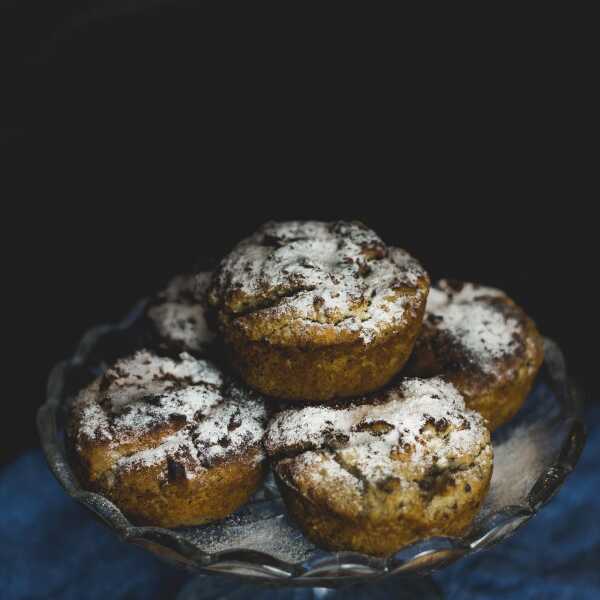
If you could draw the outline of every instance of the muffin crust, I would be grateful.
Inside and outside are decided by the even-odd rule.
[[[427,275],[418,262],[401,249],[387,247],[375,233],[360,223],[293,222],[268,223],[242,242],[220,263],[207,298],[214,309],[234,366],[248,384],[262,392],[279,398],[304,402],[320,402],[359,394],[382,387],[404,365],[411,351],[422,320],[429,284]]]
[[[306,407],[277,414],[269,425],[265,439],[265,446],[289,512],[309,538],[322,547],[333,550],[351,550],[376,555],[387,555],[419,539],[437,535],[459,535],[465,531],[478,509],[488,488],[492,470],[492,451],[489,434],[480,415],[465,408],[463,398],[452,385],[438,378],[427,380],[407,379],[392,388],[348,405]]]
[[[430,292],[423,325],[407,368],[409,374],[423,377],[442,376],[456,386],[465,397],[467,406],[483,415],[492,431],[510,420],[522,406],[530,390],[543,359],[543,341],[532,320],[509,298],[500,290],[475,284],[442,280]]]
[[[261,482],[266,468],[262,440],[267,415],[263,401],[254,393],[229,380],[212,364],[183,353],[176,359],[161,357],[144,350],[118,362],[78,395],[72,406],[68,433],[75,464],[84,487],[101,493],[110,499],[136,523],[171,527],[200,524],[227,516],[247,500]]]

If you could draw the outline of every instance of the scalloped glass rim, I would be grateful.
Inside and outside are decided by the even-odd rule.
[[[102,325],[92,328],[83,336],[73,357],[56,365],[49,376],[47,400],[38,410],[37,423],[43,449],[52,472],[69,495],[92,511],[125,541],[144,547],[171,562],[197,572],[235,575],[242,578],[296,586],[328,586],[395,574],[423,575],[449,564],[468,554],[488,547],[508,538],[552,498],[576,464],[585,443],[585,433],[578,404],[568,385],[563,354],[554,341],[545,338],[545,375],[560,404],[560,418],[566,434],[561,442],[557,458],[541,475],[530,489],[523,505],[506,506],[484,517],[470,533],[462,538],[435,537],[413,544],[386,558],[378,558],[357,553],[317,551],[312,553],[310,559],[295,563],[285,561],[264,552],[239,548],[233,548],[213,553],[207,553],[195,545],[178,530],[132,525],[117,507],[102,495],[82,490],[69,465],[65,451],[59,417],[64,406],[67,375],[71,368],[83,365],[108,335],[129,330],[138,320],[146,303],[142,300],[123,322],[115,325]]]

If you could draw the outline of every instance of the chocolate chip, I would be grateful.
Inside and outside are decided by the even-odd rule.
[[[324,440],[327,446],[328,446],[332,449],[336,449],[345,447],[349,440],[349,436],[341,432],[337,431],[325,430],[324,435]]]
[[[387,250],[385,246],[382,242],[373,241],[361,245],[361,254],[369,258],[376,259],[384,259],[387,255]]]
[[[324,298],[320,296],[315,296],[313,300],[313,306],[316,308],[314,309],[319,309],[325,302]]]
[[[240,427],[241,425],[241,420],[239,414],[235,414],[233,415],[232,415],[228,424],[228,431],[232,431]]]
[[[158,407],[161,405],[161,401],[162,397],[158,395],[148,395],[141,397],[141,401],[147,404],[153,406]]]
[[[435,421],[434,426],[437,432],[440,433],[446,431],[449,426],[449,423],[447,419],[443,417],[441,417],[441,418]]]
[[[378,489],[387,493],[392,493],[400,487],[400,479],[390,476],[383,480],[378,481],[376,484]]]
[[[441,433],[447,430],[449,423],[447,419],[443,417],[439,419],[435,419],[429,415],[425,415],[425,425],[420,428],[419,433],[423,433],[427,428],[429,426],[433,427],[437,433]]]
[[[428,470],[423,479],[418,482],[419,487],[421,491],[426,493],[426,495],[430,500],[434,495],[443,493],[448,487],[456,487],[456,482],[451,472],[447,470],[440,470],[434,465]]]
[[[176,413],[172,413],[170,414],[169,415],[169,421],[175,424],[184,424],[187,422],[187,418],[185,415]]]
[[[427,321],[432,324],[434,325],[438,324],[444,320],[442,315],[436,315],[430,312],[427,316]]]
[[[186,473],[185,466],[171,457],[167,457],[167,476],[169,482],[174,482],[181,481],[186,479]]]
[[[358,275],[362,277],[367,277],[372,271],[372,269],[368,263],[361,260],[358,264]]]
[[[374,421],[363,421],[355,426],[353,430],[357,432],[368,432],[372,435],[378,437],[383,435],[389,432],[394,429],[394,426],[387,422],[382,420],[378,420]]]
[[[471,425],[469,421],[463,417],[462,416],[461,424],[458,428],[459,431],[468,430],[472,429],[471,428]]]

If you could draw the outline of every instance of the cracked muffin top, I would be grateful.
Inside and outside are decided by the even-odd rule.
[[[214,338],[214,334],[209,327],[206,318],[206,294],[211,278],[211,272],[201,272],[196,275],[186,274],[177,275],[169,283],[166,288],[157,294],[150,302],[146,311],[148,317],[155,329],[159,339],[159,345],[171,349],[199,354],[204,353]]]
[[[357,341],[367,344],[377,339],[379,335],[400,330],[420,313],[426,300],[429,283],[427,275],[421,265],[404,250],[389,247],[370,229],[358,222],[342,222],[291,221],[279,223],[268,222],[239,244],[224,258],[216,272],[208,296],[209,303],[218,310],[221,321],[242,329],[249,338],[283,345],[310,343],[315,345]]]
[[[265,439],[266,452],[275,463],[275,470],[284,481],[317,503],[334,511],[353,517],[381,509],[389,494],[401,494],[403,505],[409,510],[412,503],[422,504],[430,501],[433,495],[442,494],[461,484],[458,494],[469,494],[479,483],[487,486],[485,474],[491,471],[492,452],[489,433],[480,415],[465,408],[464,399],[453,385],[439,378],[426,379],[404,379],[394,387],[344,407],[307,407],[297,410],[286,410],[276,415],[269,425]],[[395,504],[386,508],[393,512],[400,506]]]
[[[83,453],[101,451],[101,456],[95,465],[99,471],[120,470],[162,465],[166,478],[174,472],[189,479],[215,464],[241,456],[255,449],[261,459],[263,454],[261,443],[267,416],[264,403],[258,395],[229,380],[211,363],[183,353],[176,359],[158,356],[145,349],[117,362],[77,396],[72,407],[71,436],[77,450]]]
[[[524,364],[534,372],[539,367],[543,354],[542,342],[533,322],[513,301],[500,290],[475,284],[442,279],[438,284],[430,289],[421,331],[408,370],[420,376],[437,375],[460,379],[462,389],[473,393],[491,382],[514,379],[516,370],[522,368]]]

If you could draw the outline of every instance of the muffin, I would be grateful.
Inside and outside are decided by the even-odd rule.
[[[492,431],[510,420],[522,406],[543,360],[543,341],[533,321],[509,298],[501,291],[475,284],[441,280],[430,292],[423,326],[407,369],[409,374],[422,377],[441,376],[454,384],[465,397],[467,406],[483,415]]]
[[[183,274],[175,276],[169,283],[166,288],[154,296],[150,301],[146,309],[146,317],[151,327],[152,337],[151,344],[162,352],[186,352],[196,355],[204,355],[212,342],[215,336],[206,320],[206,294],[211,278],[211,272],[201,272],[195,275],[191,274]]]
[[[248,384],[262,393],[286,400],[302,402],[319,402],[361,394],[382,387],[401,369],[410,354],[422,321],[429,285],[428,277],[419,263],[403,250],[386,246],[376,234],[361,223],[340,221],[332,223],[291,221],[282,223],[269,222],[239,244],[222,261],[214,276],[207,300],[216,312],[217,320],[234,367]]]
[[[396,386],[348,405],[312,406],[286,410],[276,415],[267,428],[265,444],[276,478],[289,513],[308,537],[321,547],[332,550],[347,550],[382,556],[389,555],[403,546],[424,538],[441,535],[452,536],[461,534],[467,529],[482,503],[490,482],[493,458],[489,432],[479,414],[465,408],[463,398],[453,385],[438,378],[424,379],[405,379]]]
[[[267,415],[263,401],[254,393],[229,380],[212,364],[183,353],[175,360],[142,350],[132,356],[119,360],[100,377],[79,393],[71,407],[68,434],[74,464],[83,487],[102,494],[111,500],[135,523],[171,527],[197,525],[225,517],[244,504],[261,483],[266,468],[262,440]]]

